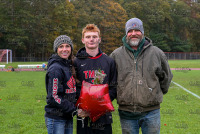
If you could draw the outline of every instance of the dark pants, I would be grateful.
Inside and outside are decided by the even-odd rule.
[[[90,123],[89,118],[85,118],[84,121],[84,127],[81,120],[80,119],[82,118],[78,118],[77,123],[77,134],[112,134],[112,128],[111,124],[95,123]]]

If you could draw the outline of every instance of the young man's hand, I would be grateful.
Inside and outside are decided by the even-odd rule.
[[[88,117],[89,115],[89,113],[88,112],[81,109],[78,109],[78,116],[81,117]]]

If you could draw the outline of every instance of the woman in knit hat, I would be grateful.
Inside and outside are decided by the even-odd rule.
[[[49,134],[72,134],[73,132],[73,118],[72,113],[76,110],[75,103],[76,90],[75,81],[72,74],[72,70],[74,70],[72,66],[73,50],[73,45],[71,40],[68,36],[64,35],[60,35],[55,39],[53,47],[56,54],[53,54],[50,58],[48,62],[47,68],[46,79],[45,77],[46,83],[46,89],[47,95],[46,100],[47,104],[45,107],[45,121],[48,133]]]

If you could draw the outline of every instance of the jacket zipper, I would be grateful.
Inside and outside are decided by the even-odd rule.
[[[134,106],[134,111],[138,110],[137,109],[138,103],[137,105],[138,101],[137,103],[138,97],[137,99],[138,89],[138,79],[136,76],[136,92],[134,98],[135,98],[135,102],[136,104]],[[137,66],[138,61],[137,63],[138,58],[144,50],[144,48],[138,55],[136,59],[135,58],[134,56],[134,62],[136,69],[135,70],[137,76],[138,64]],[[142,71],[143,71],[143,70],[142,69]]]
[[[138,94],[137,96],[138,92],[138,77],[136,76],[136,92],[134,97],[135,99],[134,112],[136,112],[138,104],[137,105],[138,101],[137,103],[138,97],[137,98]],[[136,69],[135,73],[136,71],[136,75],[137,75],[138,66],[137,62],[138,64],[137,60],[140,58],[138,58],[144,50],[144,48],[138,55],[136,59],[134,57],[134,62]],[[143,70],[142,69],[142,71],[143,71]]]
[[[137,104],[138,103],[137,100],[138,100],[137,95],[138,94],[138,78],[136,77],[136,92],[134,98],[135,98],[135,102],[136,104],[134,105],[134,111],[136,111],[137,110],[137,106],[139,105]],[[138,66],[137,66],[137,61],[139,58],[138,58],[140,55],[142,55],[143,51],[147,48],[144,49],[138,54],[137,58],[135,59],[135,57],[134,57],[134,64],[135,64],[136,70],[135,72],[136,72],[136,75],[137,75],[137,69],[138,69]],[[143,64],[143,63],[142,64]],[[143,69],[143,68],[142,69]],[[142,71],[143,71],[143,70]],[[142,76],[143,77],[143,76]]]
[[[137,92],[138,88],[137,81],[137,75],[136,77],[137,73],[137,57],[136,60],[134,56],[135,71],[135,74],[136,78],[135,76],[136,80],[136,88],[134,96],[135,100],[134,98],[135,101],[133,102],[136,103],[137,103],[136,99],[137,101]],[[134,112],[136,111],[136,107],[134,103]]]

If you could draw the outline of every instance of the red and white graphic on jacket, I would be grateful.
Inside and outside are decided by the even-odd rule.
[[[54,98],[56,102],[60,104],[61,103],[61,99],[57,97],[59,96],[57,95],[58,85],[58,80],[59,79],[55,78],[53,80],[53,98]]]
[[[67,85],[69,88],[70,89],[66,89],[66,93],[72,93],[76,92],[75,80],[72,75],[71,77],[67,83]]]
[[[85,79],[94,78],[95,78],[95,72],[96,70],[85,70],[87,71],[83,71],[84,75],[85,75]],[[103,75],[104,74],[106,73],[102,70],[101,69]],[[90,82],[94,83],[94,79]],[[99,70],[97,70],[97,71],[98,71]]]

